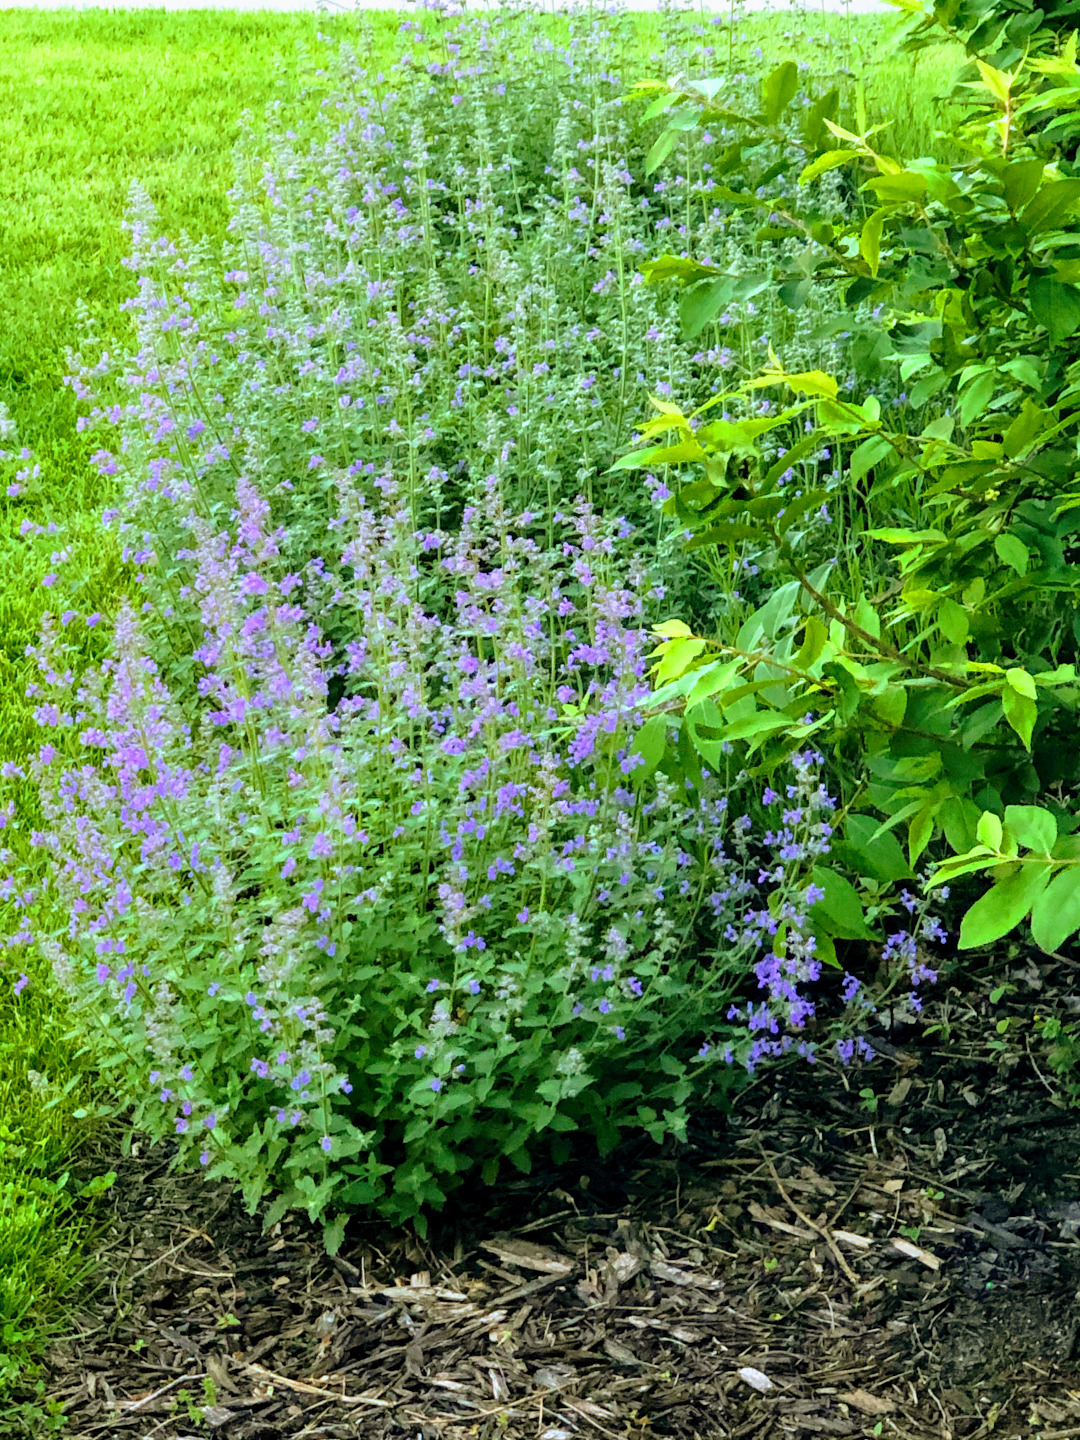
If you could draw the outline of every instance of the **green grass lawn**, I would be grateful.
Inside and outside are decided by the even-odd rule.
[[[29,702],[24,698],[28,658],[49,593],[39,585],[57,539],[20,540],[21,522],[56,523],[73,553],[86,610],[117,585],[118,569],[96,518],[107,493],[88,461],[92,446],[77,432],[75,401],[63,384],[66,354],[90,328],[107,343],[123,335],[126,323],[119,304],[131,290],[122,222],[130,183],[137,178],[158,207],[166,230],[221,239],[225,230],[232,147],[242,111],[259,115],[274,98],[304,110],[319,99],[320,32],[338,38],[357,34],[357,18],[255,14],[0,10],[0,396],[42,468],[31,494],[0,501],[0,755],[19,760],[36,743]],[[50,977],[28,959],[29,983],[18,997],[13,990],[19,971],[0,971],[0,1389],[22,1371],[83,1273],[84,1235],[71,1204],[79,1189],[64,1178],[94,1103]],[[898,55],[890,20],[781,14],[711,31],[716,74],[733,61],[750,70],[760,43],[767,59],[806,58],[819,73],[838,72],[851,105],[861,75],[870,116],[894,122],[893,144],[910,156],[933,148],[934,97],[948,89],[956,54],[931,52],[914,60]],[[614,67],[630,79],[672,73],[671,22],[652,14],[623,20]],[[386,70],[397,52],[397,15],[373,12],[360,50]],[[568,31],[562,20],[549,22],[555,39]]]

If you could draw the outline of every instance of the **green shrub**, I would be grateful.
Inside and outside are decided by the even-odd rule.
[[[794,307],[820,283],[841,288],[848,308],[835,321],[911,387],[899,406],[821,370],[797,372],[774,354],[757,377],[687,414],[664,400],[640,438],[675,437],[623,456],[618,468],[698,465],[666,505],[719,573],[761,572],[765,603],[736,607],[726,629],[670,638],[659,704],[685,697],[670,772],[686,771],[686,755],[710,756],[725,738],[765,765],[795,742],[786,733],[811,708],[849,811],[843,855],[858,872],[874,880],[899,878],[947,844],[966,859],[940,873],[964,874],[991,862],[998,884],[961,931],[961,945],[991,942],[1024,920],[1051,871],[1013,859],[1034,828],[1053,827],[1060,894],[1071,892],[1077,780],[1077,532],[1080,514],[1074,476],[1080,425],[1080,239],[1075,224],[1080,184],[1054,145],[1053,115],[1070,112],[1080,80],[1072,39],[1059,57],[1036,59],[1009,76],[981,61],[973,109],[956,134],[971,158],[950,166],[924,158],[906,165],[878,151],[872,132],[853,133],[806,106],[800,142],[783,126],[788,106],[799,112],[799,76],[791,63],[767,76],[755,113],[733,112],[717,82],[647,86],[655,111],[676,105],[652,157],[690,126],[726,122],[739,133],[729,152],[727,200],[734,208],[769,216],[763,235],[804,237],[794,267],[776,250],[770,280]],[[666,256],[645,268],[650,280],[681,283],[683,322],[692,328],[731,292],[732,279],[697,261]],[[785,135],[799,199],[770,189],[756,162],[763,138]],[[817,198],[822,178],[839,170],[854,178],[862,204],[848,208]],[[1012,853],[977,848],[1001,818]],[[1080,926],[1069,905],[1069,924],[1051,930],[1058,944]],[[758,404],[762,390],[784,397],[783,409]],[[906,826],[906,855],[890,838]]]

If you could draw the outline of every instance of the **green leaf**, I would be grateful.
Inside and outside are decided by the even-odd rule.
[[[1044,162],[1037,159],[1029,159],[1010,163],[1006,168],[1003,181],[1006,202],[1009,208],[1014,214],[1022,209],[1033,197],[1037,191],[1042,180],[1045,168]]]
[[[1037,715],[1037,706],[1034,700],[1010,688],[1005,688],[1002,695],[1002,701],[1005,719],[1021,740],[1025,747],[1030,751],[1032,734]]]
[[[939,605],[936,618],[940,630],[951,643],[962,646],[967,640],[969,633],[969,623],[967,613],[963,606],[946,597]]]
[[[654,684],[658,688],[666,682],[684,674],[694,661],[706,648],[706,642],[702,639],[693,637],[677,639],[668,645],[654,672]]]
[[[669,156],[677,141],[679,132],[670,128],[664,130],[650,148],[646,158],[645,167],[646,176],[650,174]]]
[[[799,185],[806,185],[833,169],[855,161],[859,159],[858,152],[851,150],[831,150],[819,155],[802,170],[798,178]]]
[[[665,753],[667,736],[667,723],[664,716],[656,715],[647,719],[637,732],[631,747],[631,755],[640,755],[645,763],[632,771],[633,778],[639,782],[651,776],[656,770]]]
[[[783,382],[796,392],[818,398],[835,399],[838,392],[838,383],[835,378],[820,370],[783,375]]]
[[[729,661],[718,660],[695,671],[696,682],[686,697],[685,712],[690,712],[705,701],[723,693],[734,679],[741,673],[739,660]]]
[[[1032,316],[1048,333],[1051,345],[1056,346],[1080,329],[1080,289],[1049,276],[1043,276],[1031,281],[1028,288],[1028,298]]]
[[[871,214],[864,223],[859,240],[859,254],[868,267],[871,275],[876,277],[879,271],[880,247],[885,211],[878,209]]]
[[[1052,181],[1043,185],[1026,205],[1020,216],[1020,221],[1029,236],[1057,227],[1080,201],[1080,179],[1071,178]]]
[[[798,651],[789,663],[795,670],[806,670],[819,659],[828,641],[828,628],[818,616],[812,615],[807,619],[803,634],[803,639]]]
[[[678,464],[707,459],[707,454],[695,438],[672,445],[646,447],[631,452],[617,459],[609,468],[609,472],[667,464]]]
[[[745,540],[761,540],[761,526],[743,522],[728,522],[712,526],[696,534],[686,545],[686,551],[694,551],[714,545],[733,544]]]
[[[680,317],[685,339],[693,339],[717,315],[732,298],[733,288],[731,278],[724,276],[709,283],[697,285],[685,291],[680,299]]]
[[[993,396],[996,385],[995,374],[991,369],[978,374],[966,387],[960,399],[959,410],[961,424],[966,428],[983,413]]]
[[[691,636],[693,632],[685,622],[674,618],[651,627],[651,633],[659,635],[667,639],[686,638]]]
[[[1080,927],[1080,867],[1072,866],[1058,874],[1035,902],[1031,918],[1032,938],[1038,947],[1048,953],[1055,953]]]
[[[1004,822],[1020,845],[1048,856],[1053,849],[1058,837],[1057,823],[1053,815],[1040,807],[1011,805],[1005,808]]]
[[[1015,536],[1008,532],[996,536],[994,544],[995,551],[1002,562],[1015,570],[1018,575],[1022,576],[1026,574],[1030,558],[1030,554],[1026,546]]]
[[[798,91],[799,85],[798,68],[794,61],[788,61],[779,66],[768,74],[762,82],[762,110],[766,122],[771,125],[775,125]]]
[[[656,284],[672,279],[678,279],[686,283],[722,274],[718,268],[687,257],[682,257],[666,254],[655,259],[643,262],[640,271],[647,284]]]
[[[1005,672],[1005,680],[1007,685],[1019,695],[1034,700],[1036,695],[1036,687],[1033,677],[1024,669],[1020,667],[1012,667]]]
[[[1002,823],[998,816],[989,811],[983,813],[976,825],[976,838],[978,842],[996,853],[1001,851],[1003,836],[1003,828]]]
[[[1011,459],[1017,459],[1026,452],[1048,423],[1048,413],[1029,399],[1025,399],[1020,412],[1010,424],[1003,437],[1003,446],[1006,456]]]
[[[845,857],[858,874],[886,883],[893,883],[899,880],[910,878],[912,872],[896,836],[890,832],[878,833],[878,823],[873,817],[863,814],[853,814],[848,816],[844,829],[842,847]]]
[[[805,111],[802,124],[804,141],[807,149],[817,149],[828,137],[824,123],[826,119],[836,120],[839,108],[839,90],[834,87],[814,101]]]
[[[927,184],[925,176],[911,171],[901,171],[896,174],[878,176],[868,181],[864,188],[872,190],[882,205],[895,205],[921,201],[926,194]]]
[[[910,820],[908,835],[908,852],[910,864],[913,869],[933,837],[935,823],[936,805],[926,805]]]
[[[849,474],[853,483],[857,483],[876,465],[893,453],[893,447],[885,436],[877,435],[869,438],[858,445],[852,452],[849,463]]]
[[[999,881],[966,912],[961,925],[959,948],[969,949],[990,944],[1012,931],[1020,924],[1048,885],[1051,873],[1051,862],[1023,864],[1003,880]]]
[[[867,924],[859,896],[853,885],[837,871],[830,867],[815,866],[811,874],[811,882],[824,892],[824,896],[811,909],[811,916],[815,919],[825,918],[829,933],[841,939],[873,939],[874,934]]]

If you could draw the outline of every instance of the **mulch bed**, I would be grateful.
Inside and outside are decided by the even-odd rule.
[[[1009,1034],[1029,1035],[1032,1011],[1073,1000],[1079,974],[1019,959],[1012,966],[1018,994],[995,1008],[970,989],[945,995],[925,1017],[946,1028],[901,1029],[878,1041],[879,1063],[851,1073],[821,1065],[764,1077],[675,1151],[633,1146],[608,1163],[586,1162],[487,1193],[440,1221],[432,1240],[361,1225],[334,1261],[323,1254],[315,1230],[290,1220],[266,1234],[229,1193],[169,1172],[159,1152],[120,1161],[101,1256],[106,1281],[71,1335],[50,1356],[48,1395],[65,1406],[68,1435],[170,1440],[219,1434],[231,1440],[314,1436],[456,1440],[466,1437],[676,1437],[680,1440],[821,1435],[979,1440],[986,1436],[1080,1437],[1080,1111],[1063,1108],[1025,1040],[990,1049],[996,1018],[1014,1016]]]

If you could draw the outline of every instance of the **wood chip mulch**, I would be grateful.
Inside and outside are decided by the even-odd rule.
[[[229,1193],[170,1173],[160,1152],[119,1161],[100,1256],[104,1283],[49,1361],[48,1396],[64,1406],[67,1436],[171,1440],[327,1437],[570,1440],[580,1437],[760,1440],[817,1435],[983,1440],[983,1436],[1080,1438],[1080,1112],[1063,1107],[1027,1039],[987,1048],[997,1018],[1011,1015],[1012,1034],[1029,1036],[1032,1011],[1073,997],[1080,975],[1016,960],[1012,1000],[992,1007],[983,993],[944,994],[917,1034],[911,1026],[878,1040],[879,1063],[850,1073],[823,1064],[764,1077],[741,1096],[732,1115],[701,1123],[677,1151],[633,1146],[605,1164],[592,1160],[490,1192],[437,1222],[431,1241],[369,1225],[351,1234],[339,1258],[326,1258],[314,1230],[292,1220],[266,1234]]]

